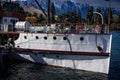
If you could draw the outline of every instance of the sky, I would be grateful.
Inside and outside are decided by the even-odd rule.
[[[82,4],[86,3],[91,5],[98,6],[108,7],[108,1],[102,0],[71,0],[72,2],[76,1],[77,2],[84,3]],[[110,0],[111,4],[111,7],[120,9],[120,0]]]
[[[108,1],[105,1],[105,0],[71,0],[72,2],[79,2],[85,4],[85,3],[90,4],[95,6],[103,6],[103,7],[107,7],[108,6]],[[111,7],[116,8],[120,10],[120,0],[110,0],[111,1]],[[26,1],[26,0],[19,0],[19,1]],[[12,0],[12,1],[16,1],[16,0]],[[3,1],[6,1],[6,0],[3,0]],[[2,0],[1,0],[2,1]],[[8,1],[8,0],[7,0]],[[61,1],[62,1],[62,0]],[[64,0],[63,0],[64,1]]]

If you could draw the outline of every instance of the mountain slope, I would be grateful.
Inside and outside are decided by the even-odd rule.
[[[33,13],[31,14],[36,13],[38,14],[38,17],[40,13],[41,14],[45,17],[42,11],[33,7],[25,6],[23,6],[24,11],[26,12]]]
[[[107,11],[106,7],[107,9],[107,2],[104,0],[51,0],[51,4],[53,2],[55,6],[56,11],[56,15],[68,12],[69,11],[75,11],[76,9],[76,11],[80,10],[81,12],[82,17],[85,18],[86,18],[86,16],[89,6],[94,6],[94,10],[96,10],[97,7],[101,7],[101,9],[103,12],[103,13]],[[39,9],[38,5],[36,4],[34,0],[24,0],[22,1],[15,1],[18,3],[22,6],[29,6]],[[47,0],[38,0],[39,3],[44,10],[45,11],[47,12]],[[120,10],[113,8],[113,14],[120,14]]]

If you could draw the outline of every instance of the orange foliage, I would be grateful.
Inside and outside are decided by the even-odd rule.
[[[29,22],[34,23],[37,21],[37,18],[33,16],[31,17],[26,17],[26,19],[25,20]]]

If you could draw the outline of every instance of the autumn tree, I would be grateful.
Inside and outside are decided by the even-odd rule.
[[[37,18],[33,16],[31,17],[26,17],[26,21],[30,22],[31,23],[35,23],[37,20]]]

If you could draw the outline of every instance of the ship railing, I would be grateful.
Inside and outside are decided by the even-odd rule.
[[[64,34],[71,33],[75,34],[82,33],[96,33],[101,34],[99,33],[104,34],[104,33],[107,34],[109,33],[108,28],[106,25],[86,25],[88,26],[84,25],[86,26],[81,25],[77,25],[73,26],[73,25],[64,27],[59,25],[60,26],[55,27],[51,26],[53,27],[49,26],[40,26],[42,27],[38,26],[33,26],[29,29],[31,29],[30,32],[31,32],[35,33],[33,32],[38,33],[66,33]]]
[[[24,30],[20,30],[19,28],[19,30],[15,29],[15,25],[11,24],[0,24],[0,31],[3,32],[12,32],[19,31],[20,33],[20,31],[24,32],[28,32],[43,33],[76,33],[74,34],[81,33],[99,33],[104,34],[105,33],[109,33],[109,30],[107,26],[105,25],[77,25],[63,26],[59,25],[52,27],[54,26],[40,26],[42,27],[38,26],[34,27],[33,25],[32,30],[30,28],[29,31]]]

